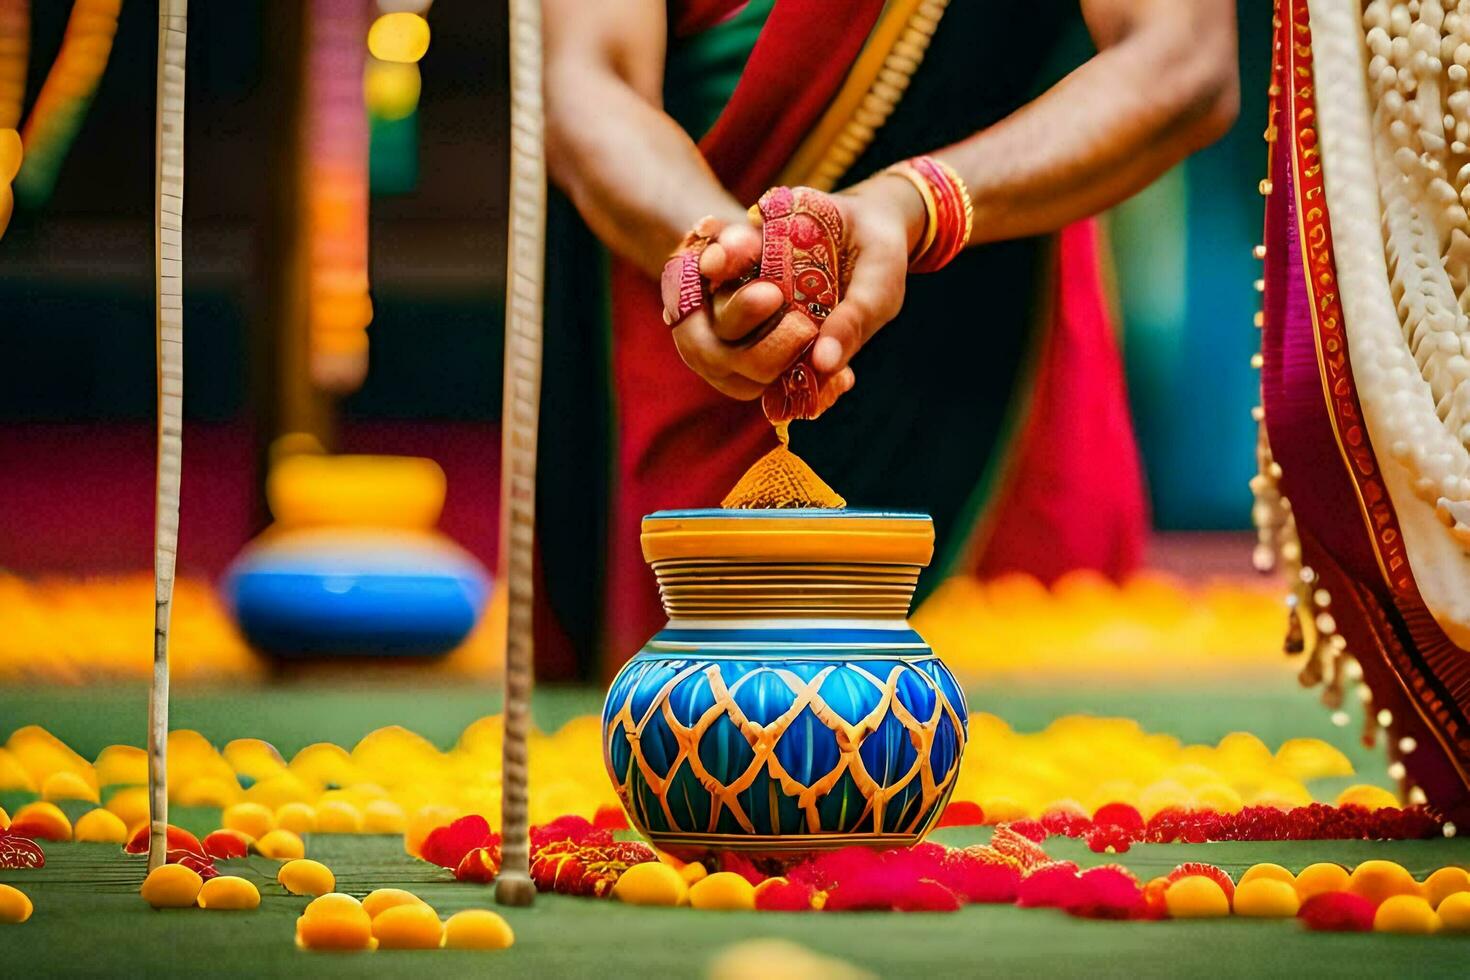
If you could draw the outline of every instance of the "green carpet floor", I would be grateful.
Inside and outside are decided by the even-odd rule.
[[[1117,923],[1076,920],[1056,911],[973,905],[953,914],[817,914],[725,913],[633,908],[606,901],[542,896],[533,908],[504,910],[518,937],[513,949],[497,953],[436,952],[310,953],[293,948],[294,921],[307,900],[287,895],[273,880],[273,863],[259,858],[223,863],[227,870],[253,879],[264,893],[262,907],[254,912],[152,911],[136,896],[143,859],[125,858],[111,845],[50,845],[48,867],[35,872],[0,872],[0,880],[24,886],[38,907],[30,923],[0,929],[0,971],[9,976],[343,976],[496,975],[533,978],[699,977],[712,956],[731,943],[756,937],[780,937],[855,963],[883,977],[1017,976],[1096,977],[1416,976],[1463,976],[1470,957],[1470,938],[1307,934],[1293,921],[1224,920],[1208,922]],[[1123,858],[1140,876],[1165,872],[1181,860],[1210,860],[1237,875],[1250,864],[1267,859],[1292,866],[1328,859],[1352,863],[1370,857],[1390,857],[1421,873],[1468,855],[1453,842],[1345,843],[1139,846]],[[336,871],[341,889],[359,895],[384,884],[411,888],[445,915],[466,907],[493,907],[490,888],[448,881],[448,873],[405,857],[397,837],[317,837],[308,850]],[[1096,864],[1100,859],[1075,842],[1052,840],[1047,848],[1055,856]],[[984,835],[951,829],[940,838],[957,845]]]
[[[341,955],[298,952],[292,944],[293,924],[306,900],[285,895],[272,879],[273,863],[255,858],[226,865],[261,885],[263,906],[250,914],[149,910],[136,895],[143,864],[106,845],[48,845],[48,867],[36,872],[0,872],[0,880],[23,886],[37,904],[30,923],[0,929],[0,974],[7,976],[393,976],[493,974],[520,977],[700,977],[711,957],[731,943],[755,937],[784,937],[864,967],[883,977],[1014,976],[1144,977],[1365,976],[1464,976],[1470,959],[1470,939],[1307,934],[1293,922],[1240,921],[1128,923],[1082,921],[1051,911],[975,905],[954,914],[752,914],[638,909],[607,902],[543,896],[533,909],[506,912],[518,936],[516,947],[503,953],[405,952]],[[266,737],[288,755],[311,741],[330,740],[349,746],[373,727],[399,722],[446,746],[468,722],[497,708],[495,694],[460,688],[309,686],[179,693],[173,712],[174,727],[195,727],[216,742],[243,735]],[[1363,781],[1384,781],[1382,757],[1359,746],[1350,730],[1334,728],[1308,695],[1285,686],[1244,685],[1194,693],[1169,690],[974,691],[971,708],[996,712],[1021,730],[1035,730],[1060,714],[1077,711],[1134,717],[1150,729],[1210,743],[1232,730],[1252,730],[1273,747],[1288,736],[1328,737],[1351,755]],[[1250,843],[1135,847],[1121,861],[1144,877],[1165,872],[1183,860],[1209,860],[1237,875],[1256,861],[1273,861],[1295,869],[1323,859],[1351,865],[1373,856],[1395,859],[1420,876],[1445,863],[1470,864],[1470,845],[1463,839],[1424,842]],[[41,723],[88,756],[110,742],[140,742],[145,714],[141,688],[0,690],[0,738],[23,724]],[[360,895],[377,886],[398,885],[416,890],[442,913],[491,904],[490,892],[405,856],[398,838],[317,836],[308,851],[335,869],[341,889]],[[600,706],[596,691],[554,689],[538,692],[537,722],[547,729]],[[1051,840],[1048,852],[1086,864],[1104,862],[1074,841]],[[176,822],[207,831],[217,816],[204,810],[175,812]],[[970,843],[988,832],[953,828],[937,835],[946,844]]]
[[[305,683],[231,689],[176,687],[171,706],[171,727],[196,729],[217,744],[239,737],[264,737],[288,757],[308,743],[326,740],[350,747],[372,728],[401,723],[442,747],[449,747],[470,722],[500,709],[499,688],[464,683],[407,685],[377,682],[354,684]],[[1276,676],[1191,689],[1147,685],[1135,687],[1081,684],[1066,687],[972,688],[967,692],[970,710],[996,713],[1020,731],[1037,731],[1062,714],[1077,713],[1133,718],[1148,730],[1169,733],[1187,742],[1213,743],[1230,731],[1249,730],[1273,748],[1289,737],[1321,737],[1345,751],[1359,768],[1371,774],[1383,770],[1382,754],[1361,748],[1356,719],[1350,728],[1336,728],[1314,692],[1297,688],[1286,671]],[[0,687],[0,741],[21,725],[41,724],[88,758],[113,741],[140,744],[146,729],[146,687],[133,685],[112,687]],[[589,688],[544,686],[537,688],[533,714],[540,728],[553,730],[574,716],[601,711],[603,692]]]

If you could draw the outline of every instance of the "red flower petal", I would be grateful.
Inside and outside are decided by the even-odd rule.
[[[959,896],[938,882],[928,879],[922,879],[902,888],[896,898],[892,908],[907,912],[931,911],[936,912],[949,912],[958,911],[963,904]]]
[[[1067,802],[1055,805],[1044,812],[1040,821],[1049,833],[1063,836],[1076,837],[1084,835],[1091,827],[1091,822],[1085,811],[1078,804]]]
[[[431,831],[422,844],[420,852],[423,859],[445,868],[456,869],[466,854],[475,849],[486,845],[491,833],[488,822],[482,815],[470,814]]]
[[[1082,917],[1118,919],[1137,917],[1143,903],[1142,890],[1137,879],[1125,869],[1115,865],[1090,868],[1081,874],[1079,880],[1079,893],[1077,899],[1065,907],[1069,913]]]
[[[932,879],[905,880],[884,871],[880,868],[850,878],[829,892],[824,911],[888,910],[907,911],[957,911],[961,906],[960,897]]]
[[[609,844],[579,845],[567,840],[550,842],[539,848],[531,864],[531,876],[539,890],[579,896],[603,897],[609,894],[618,877],[631,865],[658,860],[650,847],[640,842],[616,842]]]
[[[1312,897],[1301,906],[1298,915],[1306,928],[1317,931],[1370,931],[1373,926],[1376,908],[1373,902],[1360,896],[1344,892],[1323,893]]]
[[[870,849],[861,847],[848,847],[818,854],[811,859],[792,868],[787,875],[790,880],[806,882],[819,891],[829,891],[840,882],[879,865],[882,859]],[[733,854],[722,855],[722,861],[729,861],[737,856]],[[738,870],[733,867],[726,870]]]
[[[1087,842],[1090,850],[1096,853],[1104,853],[1110,851],[1114,853],[1124,853],[1130,849],[1132,837],[1128,831],[1115,825],[1103,824],[1095,824],[1087,834]]]
[[[806,882],[784,880],[773,880],[757,889],[755,896],[755,908],[764,911],[812,911],[817,892]]]
[[[1036,843],[1044,843],[1050,833],[1046,826],[1040,820],[1027,819],[1009,822],[1008,826],[1011,830]]]
[[[768,876],[758,869],[748,857],[734,852],[727,852],[719,855],[720,870],[733,872],[742,876],[753,885],[757,885],[766,880]]]
[[[1037,843],[1011,829],[1009,825],[1003,824],[996,827],[989,845],[997,851],[1018,861],[1024,872],[1048,862],[1050,858]]]
[[[887,872],[911,880],[926,878],[940,880],[950,852],[945,846],[930,841],[907,848],[895,848],[882,852],[879,856],[882,865]]]
[[[1060,861],[1046,864],[1033,869],[1021,881],[1017,895],[1016,904],[1022,907],[1065,907],[1076,900],[1080,894],[1079,888],[1080,878],[1077,865],[1069,861]]]
[[[1005,867],[1015,870],[1020,876],[1023,872],[1020,862],[1015,858],[1001,853],[988,845],[971,845],[963,849],[966,855],[986,865]]]
[[[950,853],[937,880],[969,903],[1009,903],[1015,901],[1021,881],[1021,873],[1017,867],[989,862],[966,852],[957,850]]]
[[[1114,802],[1099,807],[1094,813],[1092,819],[1094,826],[1103,825],[1121,828],[1131,834],[1141,833],[1145,825],[1143,818],[1136,808],[1126,803]]]
[[[213,859],[226,859],[245,858],[248,853],[248,843],[239,833],[227,830],[218,830],[209,834],[203,839],[201,847],[204,854]]]
[[[956,826],[978,826],[984,823],[984,811],[976,801],[953,801],[946,806],[935,826],[937,828]]]
[[[179,848],[168,850],[166,854],[166,864],[177,864],[189,868],[199,874],[204,881],[218,876],[218,872],[211,859],[203,853]]]
[[[951,852],[940,844],[926,843],[910,848],[899,848],[880,853],[861,847],[851,847],[821,854],[789,870],[788,879],[793,883],[828,893],[824,909],[836,911],[853,910],[953,911],[963,904],[960,896],[940,880],[949,876]],[[741,870],[729,866],[730,855],[724,855],[725,870]],[[977,868],[982,863],[970,858]]]
[[[480,847],[467,852],[455,869],[455,879],[464,882],[489,883],[496,879],[501,863],[501,850],[498,843],[493,846]]]
[[[40,845],[36,842],[27,838],[4,831],[0,831],[0,869],[13,870],[33,869],[45,867],[45,855]]]
[[[547,824],[532,827],[530,831],[530,845],[533,852],[542,845],[559,841],[570,841],[574,843],[601,846],[613,843],[612,830],[605,828],[599,828],[584,818],[576,815],[565,815],[554,820]]]
[[[616,831],[629,829],[629,824],[625,812],[620,806],[609,804],[603,804],[597,808],[592,823],[595,828]]]
[[[186,850],[201,854],[205,853],[203,846],[195,835],[170,823],[166,829],[166,848],[170,851],[178,849]],[[149,847],[150,827],[145,823],[133,836],[124,847],[125,852],[131,854],[147,854]]]

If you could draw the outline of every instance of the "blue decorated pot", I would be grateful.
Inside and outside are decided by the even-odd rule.
[[[933,526],[928,515],[846,510],[696,510],[654,513],[643,521],[643,553],[656,575],[669,622],[614,678],[603,712],[605,764],[633,824],[657,846],[682,853],[735,849],[774,853],[857,844],[895,846],[919,842],[936,820],[953,789],[966,736],[967,708],[956,679],[905,619],[918,575],[933,554]]]
[[[489,577],[478,561],[438,532],[353,528],[298,528],[270,530],[248,546],[227,571],[222,587],[241,630],[253,647],[279,658],[297,658],[335,655],[436,656],[448,652],[466,639],[483,612],[490,589]]]

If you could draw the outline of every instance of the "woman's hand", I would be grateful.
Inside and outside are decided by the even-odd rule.
[[[900,311],[905,294],[909,256],[924,232],[926,217],[924,203],[917,190],[902,176],[881,173],[833,197],[842,212],[849,240],[848,255],[852,270],[841,299],[821,327],[819,336],[812,349],[812,365],[825,378],[847,369],[848,362],[867,341]]]
[[[687,315],[672,330],[673,339],[685,364],[723,394],[741,400],[754,400],[796,358],[780,344],[754,342],[754,333],[784,305],[782,291],[775,283],[759,281],[738,283],[759,267],[762,243],[759,227],[744,219],[723,224],[699,257],[699,272],[708,287],[711,303]]]
[[[742,400],[754,400],[810,347],[811,360],[821,380],[823,408],[852,387],[854,379],[848,361],[871,336],[898,312],[903,300],[909,252],[923,233],[925,218],[923,201],[906,179],[881,174],[833,197],[843,217],[846,259],[852,273],[839,302],[820,328],[796,329],[786,320],[772,328],[770,323],[785,301],[779,287],[763,280],[740,283],[759,263],[761,242],[758,229],[746,223],[727,223],[700,257],[700,271],[710,284],[712,304],[686,317],[672,332],[684,363],[723,393]]]

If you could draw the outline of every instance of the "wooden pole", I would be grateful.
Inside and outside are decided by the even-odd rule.
[[[541,0],[510,0],[511,164],[504,373],[500,575],[508,594],[502,788],[502,867],[497,880],[496,901],[504,905],[524,906],[534,902],[535,888],[529,877],[528,746],[531,695],[534,682],[532,624],[536,467],[542,351],[542,314],[546,205],[542,79]]]
[[[168,734],[169,681],[168,642],[178,540],[182,439],[183,344],[182,275],[183,145],[187,0],[160,0],[157,81],[155,230],[156,332],[158,433],[155,526],[155,590],[156,608],[153,670],[149,712],[148,761],[150,815],[149,871],[161,866],[166,861],[168,808],[166,745]]]

